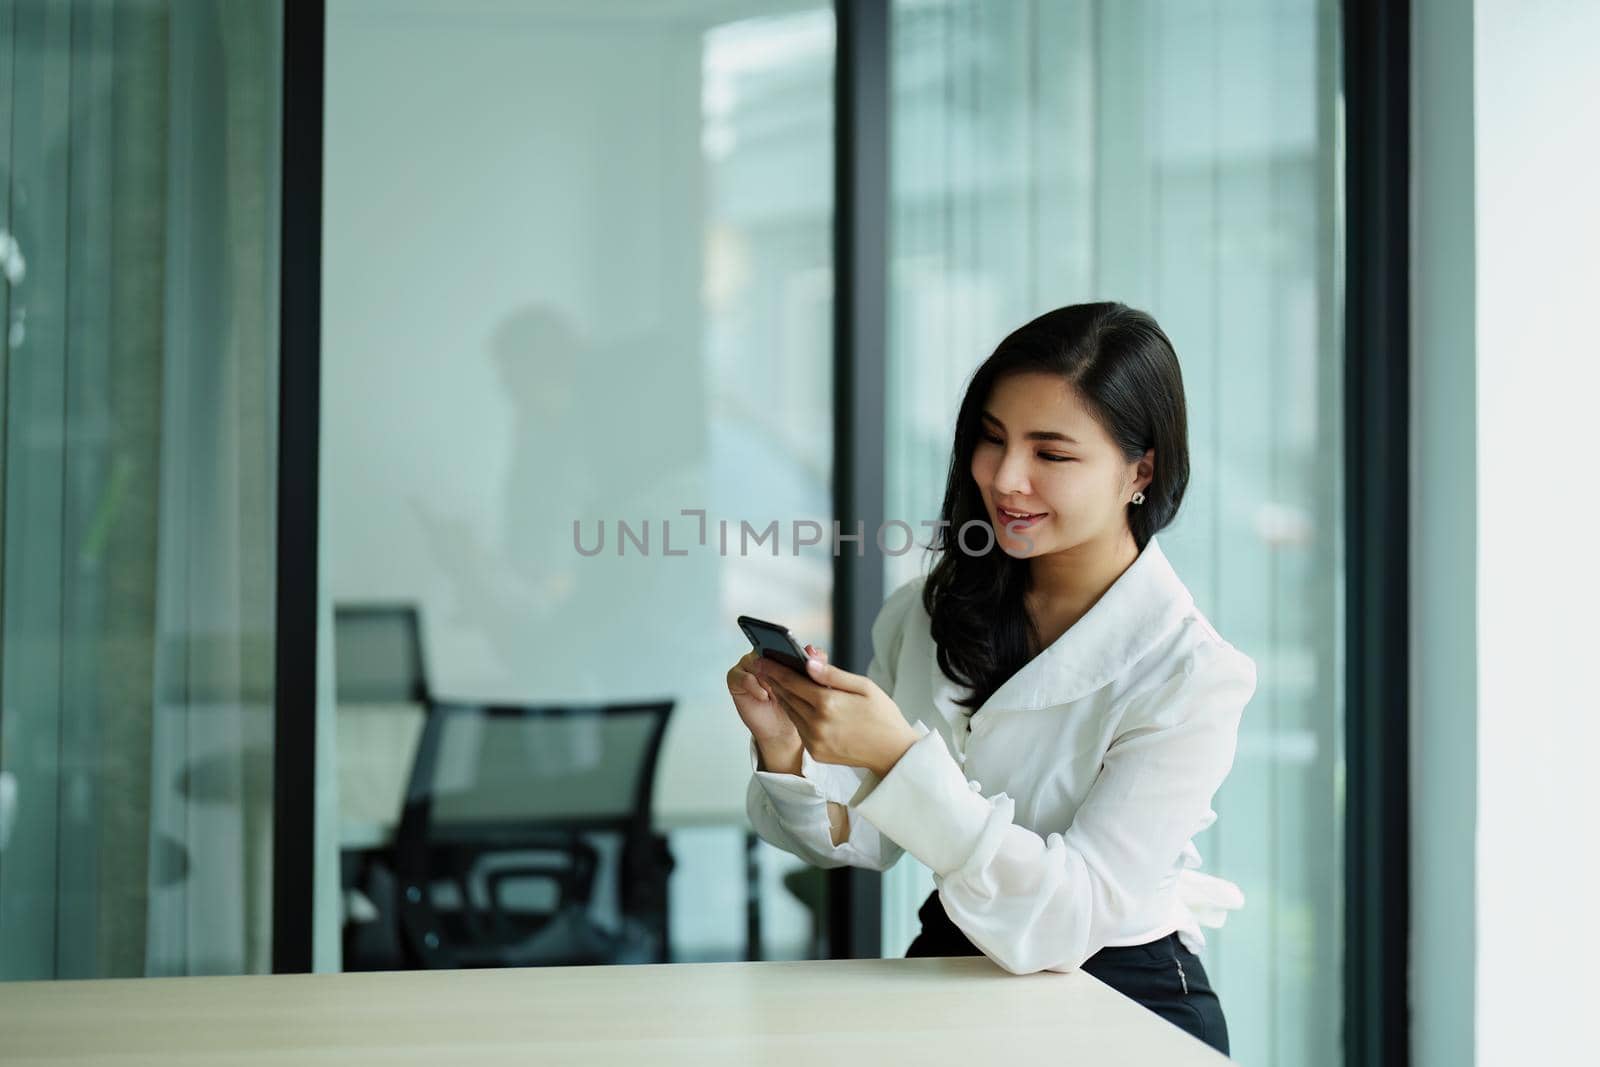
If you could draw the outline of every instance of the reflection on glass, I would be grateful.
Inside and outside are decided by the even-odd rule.
[[[273,626],[276,432],[279,121],[281,4],[176,5],[120,2],[5,5],[8,93],[1,101],[5,209],[0,244],[6,329],[0,347],[0,947],[0,979],[25,979],[259,972],[270,970]]]
[[[325,619],[346,605],[403,604],[416,607],[434,698],[539,706],[671,699],[674,704],[654,782],[654,824],[669,834],[674,860],[670,917],[674,959],[742,958],[747,951],[745,817],[749,740],[725,692],[725,671],[748,647],[733,620],[740,612],[780,619],[819,645],[830,640],[831,544],[794,550],[793,522],[831,522],[831,216],[833,13],[827,5],[775,3],[597,6],[534,2],[406,4],[337,0],[328,4],[322,503]],[[351,869],[364,870],[399,818],[372,819],[405,780],[422,716],[337,704],[338,794],[321,797]],[[763,954],[808,954],[812,918],[793,891],[760,892]],[[788,860],[761,848],[753,858],[758,887],[785,876]],[[371,903],[348,878],[344,920]],[[372,766],[376,750],[392,754],[387,777]]]
[[[1161,541],[1209,617],[1260,665],[1261,683],[1244,721],[1234,770],[1216,802],[1219,822],[1196,842],[1210,869],[1242,885],[1249,904],[1209,937],[1206,962],[1227,1010],[1235,1054],[1243,1061],[1331,1064],[1339,1057],[1338,871],[1340,730],[1338,292],[1333,118],[1337,81],[1337,6],[1317,0],[1200,6],[1171,0],[992,4],[966,0],[896,0],[894,18],[888,513],[912,521],[936,517],[963,380],[1009,330],[1053,306],[1110,298],[1152,311],[1173,339],[1182,362],[1190,411],[1194,474],[1182,515]],[[885,877],[884,954],[901,956],[917,928],[916,909],[933,885],[909,857]],[[920,552],[886,560],[890,590],[925,565]]]

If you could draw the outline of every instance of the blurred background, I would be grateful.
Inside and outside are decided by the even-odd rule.
[[[1248,899],[1205,952],[1242,1062],[1349,1063],[1345,1005],[1347,648],[1347,369],[1361,346],[1345,335],[1349,140],[1382,134],[1346,128],[1347,8],[1334,0],[900,0],[876,5],[886,18],[881,347],[841,349],[839,192],[841,16],[831,4],[760,0],[325,0],[321,57],[297,51],[281,0],[3,0],[0,4],[3,334],[0,389],[0,979],[256,973],[281,968],[285,913],[274,914],[287,767],[314,818],[302,926],[317,970],[813,958],[868,950],[903,956],[932,878],[909,856],[880,880],[818,872],[753,836],[743,809],[751,755],[723,676],[748,647],[732,620],[741,613],[785,622],[799,639],[834,649],[842,595],[831,541],[841,469],[859,463],[839,409],[841,367],[880,373],[881,513],[925,537],[942,499],[956,408],[967,376],[1014,326],[1061,304],[1112,298],[1152,312],[1176,344],[1187,388],[1194,475],[1182,515],[1162,543],[1212,622],[1257,663],[1261,680],[1200,853]],[[320,91],[320,215],[302,216],[284,185],[306,133],[284,110],[300,78]],[[314,389],[284,392],[284,292],[303,283],[320,297]],[[867,568],[866,611],[929,564],[915,549]],[[279,532],[285,501],[317,522],[316,551],[287,572]],[[316,630],[277,618],[284,584],[315,563]],[[280,467],[282,429],[315,412],[315,477]],[[285,706],[282,651],[315,647],[314,699]],[[285,236],[308,217],[319,253],[285,258]],[[283,750],[287,713],[316,755]],[[1457,41],[1436,17],[1418,52]],[[841,942],[842,909],[872,921]]]

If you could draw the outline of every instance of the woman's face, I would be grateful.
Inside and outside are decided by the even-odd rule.
[[[1015,558],[1030,558],[1076,547],[1103,537],[1123,535],[1127,530],[1126,510],[1133,492],[1147,488],[1153,468],[1153,453],[1131,462],[1087,407],[1074,386],[1058,376],[1044,373],[1018,373],[1003,378],[993,386],[981,418],[980,435],[972,455],[971,472],[995,529],[997,546]],[[1013,512],[1037,516],[1019,523]]]

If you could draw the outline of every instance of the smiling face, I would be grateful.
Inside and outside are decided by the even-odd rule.
[[[1030,372],[1009,375],[996,382],[984,407],[979,437],[972,453],[971,472],[995,529],[997,546],[1014,558],[1030,558],[1079,547],[1102,539],[1128,536],[1127,509],[1133,494],[1148,487],[1153,471],[1153,451],[1130,462],[1072,385],[1057,375]],[[1019,520],[1016,512],[1033,517]]]

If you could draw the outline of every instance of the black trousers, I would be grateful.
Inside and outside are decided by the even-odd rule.
[[[1146,944],[1103,948],[1083,963],[1083,970],[1226,1055],[1230,1052],[1226,1019],[1200,959],[1186,948],[1175,933]],[[918,911],[923,927],[907,951],[907,958],[976,955],[983,954],[947,916],[936,890]]]

